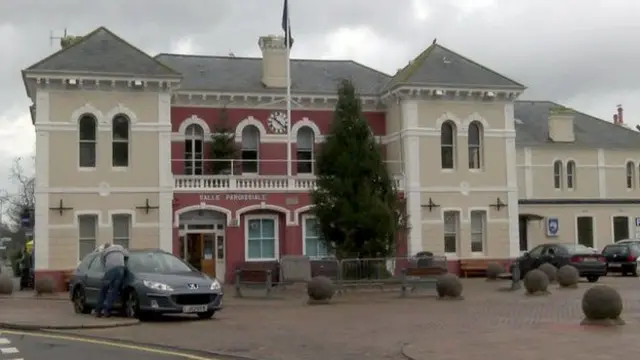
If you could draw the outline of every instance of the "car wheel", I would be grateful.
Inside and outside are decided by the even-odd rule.
[[[140,310],[139,298],[135,290],[130,290],[132,291],[127,292],[124,303],[124,312],[127,317],[132,318],[136,318],[140,320],[144,320],[148,317],[146,312]]]
[[[73,291],[72,299],[75,313],[80,314],[88,314],[91,312],[91,308],[86,304],[86,295],[84,289],[79,286]]]
[[[215,310],[209,310],[209,311],[197,313],[197,316],[201,319],[208,319],[212,318],[215,313]]]
[[[586,276],[587,280],[591,283],[597,282],[599,280],[599,276]]]

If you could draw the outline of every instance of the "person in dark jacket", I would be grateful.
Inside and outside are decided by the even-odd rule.
[[[19,261],[20,265],[20,290],[26,289],[30,287],[31,267],[32,262],[30,253],[25,247],[22,251],[22,255]]]

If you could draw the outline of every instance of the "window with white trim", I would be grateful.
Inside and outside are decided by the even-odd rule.
[[[483,132],[482,125],[479,121],[474,121],[469,124],[468,133],[468,151],[469,169],[481,169],[483,164],[482,148]]]
[[[568,161],[566,165],[567,179],[567,188],[570,189],[575,189],[576,183],[576,165],[575,161],[571,160],[569,161]]]
[[[459,233],[460,212],[456,211],[444,211],[444,249],[445,253],[457,253],[457,249]]]
[[[185,141],[184,164],[184,169],[185,175],[203,175],[203,158],[204,136],[204,130],[199,124],[189,124],[185,130]]]
[[[112,121],[112,167],[129,167],[130,133],[130,121],[125,115],[119,114],[114,117]]]
[[[635,174],[636,174],[635,170],[635,165],[632,161],[628,161],[626,165],[626,185],[627,189],[632,189],[634,188],[636,183],[635,178]]]
[[[317,218],[310,216],[305,216],[303,222],[304,255],[312,259],[318,259],[329,256],[328,249],[322,241],[322,236]]]
[[[79,260],[81,260],[87,255],[94,251],[96,247],[98,230],[98,216],[94,214],[86,214],[82,215],[78,215],[79,239],[79,250],[78,252],[79,256]]]
[[[441,127],[441,169],[455,169],[455,153],[456,137],[457,133],[455,124],[451,121],[445,121]]]
[[[296,162],[297,173],[302,174],[313,174],[314,142],[315,142],[313,130],[309,126],[304,126],[297,131],[296,149],[297,151],[297,164]]]
[[[471,235],[471,253],[481,253],[485,251],[484,246],[486,238],[486,224],[487,212],[483,210],[472,210],[470,215]]]
[[[96,154],[97,140],[96,135],[97,125],[97,121],[95,117],[85,113],[79,120],[78,130],[79,152],[79,167],[84,168],[95,168],[96,164]]]
[[[112,243],[120,245],[128,250],[131,236],[131,232],[132,216],[129,214],[113,214],[112,217],[113,235],[113,239]]]
[[[558,160],[556,160],[553,165],[553,176],[554,188],[557,189],[561,189],[562,187],[563,171],[563,166],[562,161]]]
[[[252,217],[246,219],[246,232],[245,236],[246,240],[246,252],[247,260],[273,260],[277,258],[277,240],[278,242],[276,219],[271,217]]]
[[[242,149],[241,153],[242,161],[242,172],[247,173],[254,174],[258,173],[259,143],[260,145],[260,133],[257,127],[252,125],[247,125],[242,131]]]

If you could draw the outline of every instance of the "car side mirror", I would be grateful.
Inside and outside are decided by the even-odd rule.
[[[525,259],[530,257],[530,254],[527,252],[526,252],[522,254],[522,258],[526,258]]]

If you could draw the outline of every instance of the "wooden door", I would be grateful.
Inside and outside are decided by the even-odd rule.
[[[206,274],[212,277],[215,277],[215,260],[216,256],[215,235],[214,233],[206,233],[201,235],[201,246],[202,250],[201,261],[201,271]]]
[[[201,271],[202,246],[202,239],[201,234],[187,234],[187,259],[188,263],[197,269]]]

